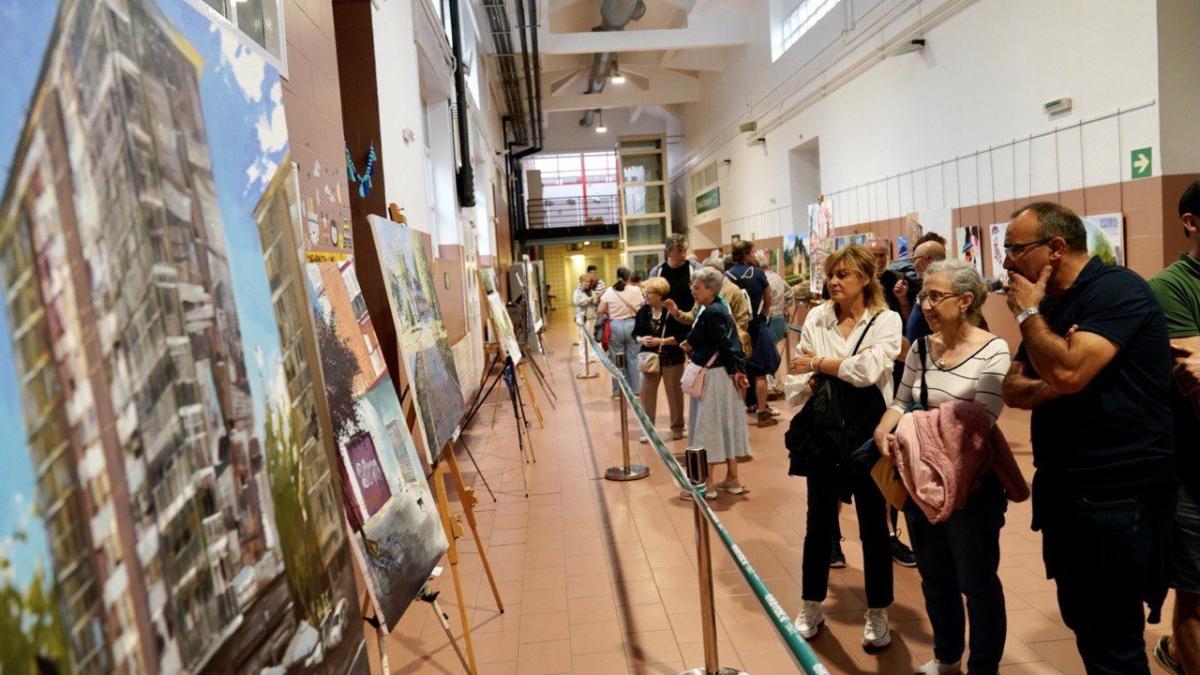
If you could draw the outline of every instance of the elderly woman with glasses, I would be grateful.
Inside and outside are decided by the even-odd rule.
[[[750,456],[748,432],[743,417],[742,394],[749,386],[745,362],[734,319],[724,300],[718,295],[723,286],[724,276],[717,270],[705,266],[692,277],[691,290],[696,303],[694,319],[685,342],[681,346],[692,363],[707,369],[701,398],[692,401],[689,412],[688,433],[688,446],[706,448],[708,464],[724,463],[727,468],[726,479],[714,485],[710,476],[706,499],[717,499],[716,487],[734,495],[745,493],[746,489],[738,480],[737,459]],[[690,493],[683,491],[679,497],[690,500]]]
[[[1004,650],[1006,631],[1005,598],[997,571],[1000,557],[999,534],[1005,520],[1006,495],[997,476],[988,472],[967,498],[966,505],[938,524],[932,524],[910,498],[905,513],[917,558],[924,597],[934,636],[934,658],[915,672],[927,675],[949,675],[961,673],[960,662],[966,646],[964,636],[969,616],[970,652],[967,670],[973,674],[995,674]],[[981,403],[993,425],[1003,409],[1002,384],[1011,362],[1006,341],[976,326],[987,291],[983,280],[971,264],[958,259],[932,263],[926,270],[918,300],[932,332],[909,348],[904,375],[892,405],[884,414],[875,431],[875,440],[882,453],[889,456],[895,448],[894,429],[914,401],[923,401],[931,409],[955,400]],[[963,595],[966,599],[967,613],[963,612]]]

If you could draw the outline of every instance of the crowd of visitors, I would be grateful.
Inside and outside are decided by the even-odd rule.
[[[838,505],[855,504],[867,606],[861,646],[872,653],[893,642],[887,612],[893,601],[893,561],[916,564],[934,639],[934,659],[914,670],[921,675],[950,675],[966,671],[974,675],[997,674],[1008,634],[1004,590],[998,573],[1007,504],[1032,498],[1033,529],[1041,533],[1046,576],[1056,583],[1058,605],[1089,674],[1150,673],[1143,637],[1146,621],[1156,622],[1170,588],[1176,593],[1170,633],[1151,647],[1154,658],[1171,673],[1200,675],[1200,180],[1179,199],[1179,218],[1191,249],[1148,282],[1126,268],[1089,255],[1086,226],[1072,210],[1050,202],[1029,203],[1012,214],[1004,240],[1005,298],[1021,334],[1016,352],[982,320],[989,285],[969,262],[947,259],[946,240],[935,234],[922,235],[908,255],[891,261],[888,242],[874,241],[830,253],[825,263],[826,299],[808,307],[801,327],[789,326],[795,289],[753,254],[751,242],[735,242],[729,256],[712,255],[702,264],[688,255],[687,239],[675,234],[666,243],[665,259],[638,288],[628,268],[617,269],[617,283],[606,289],[592,269],[573,294],[578,323],[590,329],[598,312],[612,324],[609,348],[652,421],[656,416],[659,384],[667,395],[671,439],[707,449],[709,462],[728,467],[723,481],[708,484],[706,499],[749,491],[738,477],[738,461],[751,455],[747,425],[777,425],[779,413],[768,404],[784,393],[797,410],[782,437],[790,458],[789,473],[805,478],[807,506],[798,632],[810,639],[822,630],[830,567],[842,565]],[[1034,474],[1027,483],[997,422],[1005,406],[1029,410]],[[914,550],[899,544],[896,515],[903,510]],[[789,328],[800,335],[783,360]]]

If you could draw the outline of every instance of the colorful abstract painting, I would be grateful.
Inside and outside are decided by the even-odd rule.
[[[366,673],[368,669],[352,562],[329,444],[313,392],[315,353],[292,350],[305,307],[296,249],[274,251],[262,244],[276,218],[299,209],[289,181],[289,147],[279,73],[233,33],[184,0],[64,0],[4,3],[7,38],[0,49],[6,68],[6,94],[0,101],[0,154],[11,160],[0,175],[0,277],[6,296],[0,308],[0,412],[9,423],[0,428],[0,460],[6,466],[0,501],[0,672],[249,672]]]
[[[957,253],[956,257],[971,263],[982,277],[984,273],[984,258],[985,254],[980,226],[965,226],[957,228]]]
[[[401,355],[401,361],[415,404],[430,466],[434,465],[447,444],[457,437],[465,411],[465,404],[434,285],[430,265],[424,246],[411,226],[372,215],[368,217],[374,239]]]

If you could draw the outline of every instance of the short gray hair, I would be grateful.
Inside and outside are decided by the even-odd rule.
[[[706,289],[710,290],[719,291],[723,285],[724,276],[723,273],[712,267],[705,267],[696,271],[692,276],[692,281],[702,284]]]
[[[972,263],[959,259],[947,259],[932,263],[925,271],[924,278],[926,280],[935,275],[943,275],[949,280],[952,292],[956,294],[970,294],[974,297],[967,311],[968,316],[975,316],[980,313],[988,291],[983,279]]]

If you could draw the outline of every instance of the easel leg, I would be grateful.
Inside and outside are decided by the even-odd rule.
[[[504,608],[483,543],[479,534],[473,510],[475,500],[473,491],[469,492],[463,482],[457,461],[452,452],[446,452],[444,457],[449,469],[455,488],[459,495],[467,523],[470,528],[487,577],[499,610],[503,612]]]
[[[539,423],[539,427],[544,429],[544,419],[538,403],[536,394],[529,384],[522,364],[518,364],[517,369],[520,380],[529,396]]]
[[[470,449],[460,433],[458,440],[466,452],[477,473],[482,481],[494,502],[498,502],[485,476],[479,467]]]
[[[539,332],[537,336],[539,344],[546,366],[546,368],[549,373],[552,382],[554,378],[554,375],[548,353],[546,349],[542,334]]]
[[[525,451],[524,437],[528,436],[528,424],[524,421],[522,416],[515,376],[511,372],[511,360],[505,365],[505,380],[514,414],[515,425],[518,439],[519,457],[525,498],[529,496],[526,468],[527,461]]]
[[[529,432],[530,428],[529,420],[524,405],[524,401],[522,397],[521,390],[514,375],[512,379],[513,384],[512,391],[512,396],[514,400],[514,411],[518,426],[518,431],[523,426],[525,433],[525,437],[528,443],[530,457],[533,462],[537,462],[533,449],[532,437]]]
[[[438,466],[435,470],[432,482],[442,521],[448,542],[447,558],[449,563],[456,595],[461,625],[463,631],[471,673],[479,673],[476,666],[469,620],[467,614],[466,603],[458,567],[458,553],[456,541],[456,529],[451,521],[449,502],[445,486],[443,473],[445,464]]]

